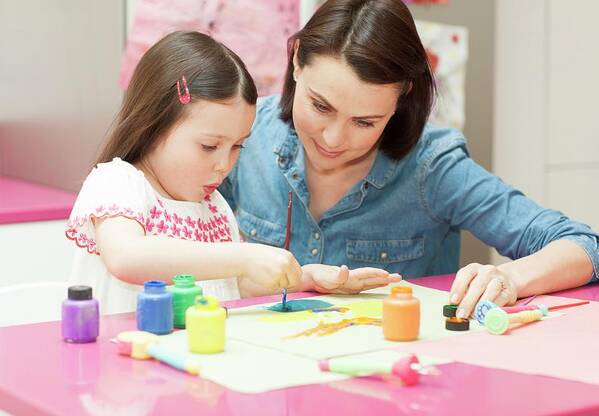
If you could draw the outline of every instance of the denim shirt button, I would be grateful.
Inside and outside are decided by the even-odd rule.
[[[380,258],[383,260],[387,259],[388,255],[386,252],[382,252],[380,255]]]
[[[256,229],[252,229],[250,232],[250,234],[252,237],[256,236],[257,232],[257,230]]]
[[[299,179],[299,174],[297,173],[293,173],[292,175],[292,179],[297,180]]]
[[[285,164],[287,160],[287,158],[282,156],[281,155],[278,159],[279,166],[280,165],[285,165]]]
[[[318,253],[318,249],[315,248],[311,250],[311,254],[314,256],[316,256]]]
[[[367,190],[369,188],[369,184],[370,183],[366,182],[364,184],[364,190]]]
[[[315,240],[319,240],[320,239],[320,235],[317,231],[315,234],[314,232],[314,238]]]

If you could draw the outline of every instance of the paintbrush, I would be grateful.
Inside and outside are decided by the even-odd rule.
[[[286,229],[286,234],[284,246],[284,250],[289,250],[290,241],[291,233],[291,223],[292,201],[292,191],[289,191],[288,194],[287,220]],[[282,293],[282,298],[281,302],[283,311],[287,311],[287,288],[283,288]]]

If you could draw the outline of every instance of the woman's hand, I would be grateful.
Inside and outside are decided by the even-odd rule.
[[[345,265],[340,267],[318,264],[310,264],[302,267],[304,274],[303,281],[307,276],[312,282],[311,289],[321,293],[344,294],[356,294],[366,290],[385,286],[391,283],[401,281],[401,276],[397,274],[390,274],[384,270],[376,268],[360,268],[351,270]]]
[[[517,300],[518,292],[516,284],[513,278],[507,273],[496,266],[490,265],[483,265],[476,263],[472,263],[459,270],[456,275],[450,291],[450,303],[459,305],[456,316],[460,318],[465,318],[470,316],[479,301],[484,300],[489,300],[499,306],[514,304]]]

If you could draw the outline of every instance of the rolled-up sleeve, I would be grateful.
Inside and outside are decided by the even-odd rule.
[[[435,147],[424,156],[420,168],[420,194],[424,208],[435,221],[444,222],[451,226],[469,230],[478,238],[487,244],[496,248],[499,253],[512,259],[525,257],[538,251],[551,242],[562,239],[574,241],[586,251],[593,265],[594,273],[590,280],[597,280],[599,267],[599,237],[589,226],[572,220],[562,213],[558,211],[541,207],[521,192],[506,184],[498,177],[490,173],[477,164],[469,157],[464,138],[455,135],[439,141]]]

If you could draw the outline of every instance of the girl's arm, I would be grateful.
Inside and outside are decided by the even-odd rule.
[[[285,287],[297,285],[301,275],[301,269],[295,258],[288,251],[259,244],[231,243],[205,243],[158,236],[145,237],[143,228],[136,221],[121,217],[95,219],[96,240],[101,257],[110,273],[121,280],[133,284],[143,284],[145,280],[158,279],[171,283],[172,277],[178,274],[191,274],[200,280],[215,279],[237,276],[241,280],[248,279],[258,286],[274,292]]]

